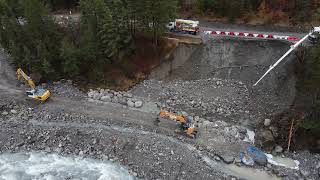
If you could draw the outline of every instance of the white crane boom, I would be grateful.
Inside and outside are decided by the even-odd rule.
[[[277,62],[276,60],[276,63],[270,66],[266,73],[252,86],[255,86],[270,72],[284,59],[294,50],[301,44],[314,32],[320,32],[320,27],[315,27],[313,30],[299,41],[293,45],[291,47]]]

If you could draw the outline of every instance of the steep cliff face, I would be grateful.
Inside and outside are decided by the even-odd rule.
[[[227,82],[232,86],[232,82],[238,82],[245,85],[248,90],[248,102],[244,97],[243,102],[235,104],[251,111],[256,117],[249,117],[251,123],[256,123],[264,118],[269,117],[275,114],[280,113],[287,109],[293,104],[296,94],[296,77],[294,72],[295,66],[295,55],[290,56],[272,72],[257,86],[253,88],[253,85],[266,70],[276,61],[290,48],[290,44],[280,41],[268,41],[229,39],[212,39],[201,45],[179,45],[173,54],[173,60],[164,63],[151,73],[149,78],[153,79],[176,82],[177,81],[200,82],[208,80],[209,84],[201,88],[205,89],[201,95],[201,98],[212,98],[212,96],[218,98],[221,93],[224,94],[223,97],[230,96],[238,96],[233,92],[234,86],[222,92],[216,92],[215,85],[209,83],[213,79],[220,79]],[[192,91],[193,87],[188,87]],[[243,122],[239,118],[238,122]]]

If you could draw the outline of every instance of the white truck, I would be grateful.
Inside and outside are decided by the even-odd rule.
[[[176,19],[175,22],[171,22],[167,24],[167,28],[168,28],[170,32],[183,32],[195,35],[199,32],[199,21],[186,20],[182,19]]]

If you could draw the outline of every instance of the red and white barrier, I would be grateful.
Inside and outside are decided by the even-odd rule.
[[[240,37],[249,38],[266,39],[273,39],[286,40],[294,43],[300,40],[299,38],[291,36],[284,36],[269,34],[254,33],[250,32],[237,32],[219,31],[203,31],[203,33],[208,34],[214,36],[229,36]]]

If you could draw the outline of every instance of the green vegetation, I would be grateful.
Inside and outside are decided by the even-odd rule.
[[[297,86],[299,91],[298,95],[302,95],[304,97],[309,97],[310,101],[308,104],[309,107],[305,107],[306,116],[306,120],[302,126],[306,129],[310,129],[320,131],[320,43],[316,44],[318,45],[306,50],[306,55],[302,64],[302,68],[300,66]]]
[[[217,18],[227,17],[231,22],[237,18],[243,19],[252,18],[260,18],[266,21],[263,23],[275,23],[281,21],[289,21],[294,24],[298,22],[303,22],[318,21],[319,23],[320,17],[320,4],[318,1],[302,0],[239,0],[235,1],[225,0],[195,0],[191,5],[187,3],[188,1],[184,0],[180,0],[180,3],[185,10],[190,12],[191,11],[204,16],[219,17]]]
[[[127,58],[135,52],[135,39],[138,35],[152,37],[155,47],[157,46],[159,37],[163,35],[165,24],[176,17],[177,5],[177,0],[143,0],[139,1],[131,0],[82,0],[64,4],[64,1],[52,0],[53,1],[33,0],[0,0],[0,43],[12,57],[14,63],[17,67],[21,67],[30,73],[35,72],[41,73],[45,79],[49,79],[73,77],[80,75],[98,80],[104,77],[106,68],[109,65],[115,64],[121,60]],[[51,15],[50,9],[55,9],[56,6],[73,6],[79,4],[78,8],[81,14],[81,22],[75,22],[70,21],[65,25],[58,25],[58,22]]]

